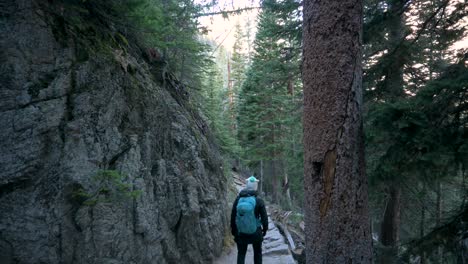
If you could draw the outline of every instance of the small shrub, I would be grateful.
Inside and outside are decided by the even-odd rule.
[[[141,190],[132,190],[132,184],[124,183],[123,181],[125,177],[116,170],[103,170],[97,172],[92,178],[93,185],[92,190],[88,192],[83,188],[79,188],[74,191],[72,195],[75,201],[80,201],[81,205],[89,206],[93,206],[100,202],[113,202],[124,201],[130,199],[136,198],[140,196],[142,192]]]

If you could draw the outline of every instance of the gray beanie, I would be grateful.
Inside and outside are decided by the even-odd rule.
[[[256,191],[258,187],[258,182],[260,181],[253,176],[249,177],[246,181],[246,189],[250,190],[254,190]]]

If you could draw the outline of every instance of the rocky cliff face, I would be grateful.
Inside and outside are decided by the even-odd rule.
[[[203,123],[182,99],[169,92],[177,87],[162,88],[150,72],[150,66],[137,55],[103,43],[103,51],[88,51],[78,44],[79,35],[73,34],[41,5],[29,0],[0,2],[0,176],[0,263],[208,263],[221,251],[226,220],[224,196],[226,192],[226,184],[218,154]]]

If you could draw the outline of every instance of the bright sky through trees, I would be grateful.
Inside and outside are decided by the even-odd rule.
[[[238,15],[236,14],[229,14],[227,18],[220,14],[216,15],[201,17],[199,22],[209,30],[208,37],[217,43],[223,45],[227,50],[231,50],[235,40],[234,35],[235,25],[238,21],[242,28],[246,30],[248,21],[251,23],[252,37],[254,36],[256,29],[256,19],[260,9],[254,9],[245,11]],[[220,0],[210,11],[212,12],[227,11],[249,7],[259,7],[259,0]]]

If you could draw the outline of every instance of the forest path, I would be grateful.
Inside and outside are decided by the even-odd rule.
[[[262,244],[263,262],[265,264],[294,264],[296,263],[292,256],[288,246],[284,238],[281,234],[276,226],[269,216],[269,226],[268,231],[266,235]],[[214,264],[227,264],[236,263],[237,259],[237,248],[235,244],[234,246],[228,249],[221,257],[214,261]],[[244,186],[244,180],[237,174],[233,173],[235,187],[236,187],[239,192]],[[249,245],[246,257],[245,264],[253,264],[253,250],[252,245]],[[266,210],[269,211],[268,205]]]

